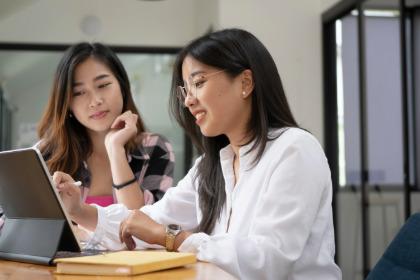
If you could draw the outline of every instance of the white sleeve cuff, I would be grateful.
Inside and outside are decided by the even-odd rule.
[[[97,207],[98,216],[98,220],[96,228],[93,234],[91,239],[93,244],[99,245],[104,248],[110,250],[121,250],[125,248],[125,244],[120,242],[119,237],[119,226],[122,220],[128,216],[130,212],[124,205],[120,204],[115,204],[107,207],[103,207],[93,204],[91,205]]]
[[[199,232],[201,233],[196,233],[191,235],[183,241],[183,242],[178,249],[179,252],[183,252],[198,253],[200,252],[200,248],[204,245],[210,240],[210,236],[204,233]],[[201,260],[199,257],[199,253],[196,257]]]
[[[119,239],[119,233],[120,223],[126,218],[127,218],[131,211],[127,209],[124,205],[120,204],[114,204],[107,207],[103,207],[93,204],[92,205],[97,208],[98,218],[97,225],[95,231],[89,233],[90,238],[87,242],[85,249],[96,249],[119,250],[123,250],[127,249],[124,243],[121,243]],[[134,238],[136,245],[136,249],[153,248],[162,248],[161,246],[147,243],[141,240]]]

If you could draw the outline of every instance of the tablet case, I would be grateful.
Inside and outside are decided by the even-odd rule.
[[[80,252],[80,246],[70,226],[70,222],[63,209],[61,201],[57,192],[53,187],[49,172],[39,151],[33,148],[0,152],[0,203],[7,218],[0,233],[0,258],[9,260],[42,264],[51,264],[57,251],[69,251]]]

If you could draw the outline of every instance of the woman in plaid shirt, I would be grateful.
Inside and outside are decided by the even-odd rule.
[[[130,209],[137,209],[145,204],[150,204],[160,199],[168,188],[172,186],[174,167],[174,155],[171,144],[160,135],[145,132],[145,127],[132,98],[128,76],[118,57],[107,47],[101,44],[78,43],[66,51],[57,68],[49,102],[39,125],[38,132],[41,140],[38,146],[46,161],[51,173],[63,171],[81,182],[81,196],[84,202],[105,206],[116,203],[122,203]]]

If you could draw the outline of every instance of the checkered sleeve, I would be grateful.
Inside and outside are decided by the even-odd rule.
[[[145,201],[147,205],[161,199],[168,188],[172,187],[173,181],[175,157],[172,146],[168,140],[162,136],[157,134],[150,134],[143,140],[143,147],[148,153],[150,158],[147,169],[144,174],[144,178],[141,184],[142,189],[145,191]]]

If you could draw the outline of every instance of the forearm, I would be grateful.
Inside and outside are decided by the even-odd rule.
[[[113,184],[117,185],[122,184],[133,179],[134,175],[131,169],[127,160],[124,148],[118,148],[116,149],[108,150],[108,153],[110,161]],[[129,209],[138,209],[144,205],[144,200],[143,193],[137,181],[136,181],[120,189],[116,189],[116,195],[118,203],[122,203]]]
[[[90,231],[94,231],[96,228],[98,221],[98,215],[96,207],[83,203],[81,209],[80,208],[77,212],[71,213],[69,213],[72,220],[81,226],[85,228]]]

